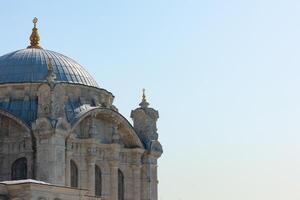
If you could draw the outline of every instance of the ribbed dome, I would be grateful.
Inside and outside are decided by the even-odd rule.
[[[75,84],[80,84],[95,87],[99,87],[96,82],[88,72],[80,65],[74,60],[59,53],[43,49],[33,48],[28,48],[9,53],[0,57],[0,84],[9,83],[24,83],[45,82],[48,74],[48,61],[50,57],[55,77],[56,75],[55,81],[59,82],[63,82]]]

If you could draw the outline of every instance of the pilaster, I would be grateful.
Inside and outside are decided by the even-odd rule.
[[[96,155],[94,147],[89,149],[89,154],[86,159],[87,163],[87,172],[88,170],[87,176],[88,174],[87,181],[87,185],[90,195],[93,196],[95,195],[95,173]]]
[[[110,164],[111,181],[111,193],[110,197],[111,196],[110,200],[118,200],[118,167],[119,169],[118,163],[119,165],[118,161],[111,161]]]
[[[46,118],[40,118],[33,124],[33,133],[36,139],[36,157],[35,161],[36,171],[36,179],[58,185],[65,185],[65,138],[66,132],[62,130],[55,131],[55,128],[53,128],[51,122]]]
[[[140,200],[141,198],[141,165],[134,165],[130,168],[132,168],[133,180],[133,199],[136,200]]]
[[[143,172],[142,179],[142,190],[141,188],[142,193],[142,197],[141,199],[153,200],[157,200],[158,199],[158,195],[157,194],[158,190],[157,183],[158,183],[157,176],[157,157],[151,154],[146,154],[143,159],[142,172]]]
[[[67,143],[66,147],[65,160],[65,185],[70,187],[71,186],[70,177],[71,179],[70,165],[70,161],[73,153],[72,150],[72,144],[68,142]]]

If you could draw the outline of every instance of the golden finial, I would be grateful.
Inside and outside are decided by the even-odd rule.
[[[36,25],[38,21],[39,20],[35,17],[33,20],[34,26],[35,29],[36,27]]]
[[[36,25],[38,21],[39,20],[35,17],[32,22],[33,22],[34,26],[32,30],[32,33],[30,37],[30,46],[26,47],[29,48],[36,48],[41,49],[41,47],[39,45],[40,38],[38,32],[38,28],[37,30]]]
[[[149,104],[146,99],[145,90],[143,87],[142,91],[143,95],[142,93],[142,101],[139,105],[143,108],[147,108]]]

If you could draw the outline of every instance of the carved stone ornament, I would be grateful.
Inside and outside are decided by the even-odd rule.
[[[154,140],[150,142],[150,152],[157,153],[158,153],[159,157],[163,152],[163,150],[161,145],[159,141]]]

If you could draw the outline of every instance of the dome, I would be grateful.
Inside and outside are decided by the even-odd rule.
[[[82,66],[72,59],[59,53],[53,51],[47,50],[40,48],[28,48],[9,53],[0,57],[0,84],[11,83],[35,83],[48,81],[47,80],[49,59],[51,62],[52,66],[55,77],[55,82],[62,82],[74,84],[78,84],[95,87],[99,87],[95,80],[92,77]]]

